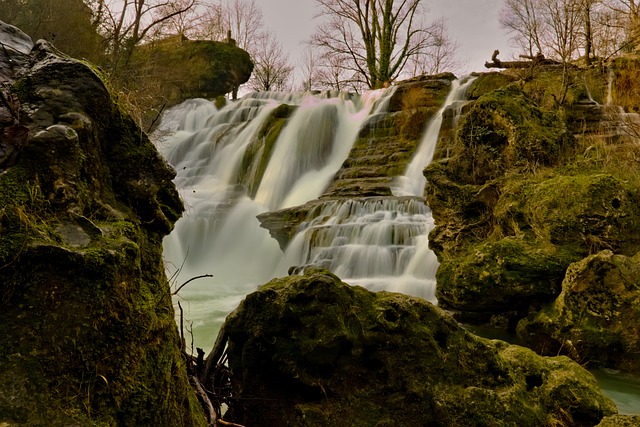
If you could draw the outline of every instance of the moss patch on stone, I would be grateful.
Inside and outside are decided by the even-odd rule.
[[[224,329],[228,340],[227,352],[237,404],[230,408],[228,419],[258,425],[278,425],[286,422],[298,425],[478,425],[479,420],[502,425],[576,425],[595,424],[603,417],[615,412],[614,404],[601,394],[592,375],[566,357],[544,358],[527,349],[476,337],[463,329],[449,316],[425,300],[387,292],[373,293],[359,287],[351,287],[324,270],[310,270],[305,275],[276,279],[249,295],[227,319]]]

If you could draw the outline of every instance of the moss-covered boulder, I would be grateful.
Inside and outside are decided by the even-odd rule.
[[[577,360],[587,361],[591,366],[602,366],[615,367],[629,372],[640,373],[640,289],[640,254],[630,257],[615,255],[608,249],[570,265],[562,285],[562,291],[556,300],[541,311],[521,321],[518,326],[518,335],[528,345],[540,352],[548,354],[564,353]]]
[[[169,106],[174,105],[187,99],[198,97],[212,99],[231,92],[247,81],[251,75],[254,65],[249,54],[232,43],[204,40],[189,40],[179,36],[159,40],[137,48],[132,59],[131,65],[138,70],[141,75],[152,76],[157,85],[158,91],[155,96],[166,101]]]
[[[488,93],[480,97],[466,115],[461,119],[458,129],[458,138],[463,148],[459,153],[456,164],[461,174],[460,178],[470,183],[482,184],[488,180],[501,176],[509,168],[518,164],[528,163],[548,165],[555,161],[567,135],[565,124],[557,114],[538,108],[532,100],[524,93],[519,85],[514,83]]]
[[[489,72],[487,73],[480,73],[469,88],[467,95],[469,100],[476,100],[482,96],[516,81],[518,78],[505,72]]]
[[[87,65],[57,53],[47,42],[38,42],[6,95],[12,102],[8,111],[26,131],[16,148],[12,162],[5,163],[0,177],[0,369],[0,425],[140,425],[185,426],[206,425],[202,411],[189,384],[162,259],[162,241],[184,209],[172,181],[175,173],[162,161],[154,147],[129,116],[121,111],[100,77]]]
[[[424,300],[394,293],[373,293],[362,288],[349,286],[327,271],[311,269],[305,275],[276,279],[249,295],[226,320],[219,344],[226,341],[233,400],[226,418],[244,425],[373,426],[412,425],[448,426],[454,425],[583,426],[597,424],[602,417],[616,413],[614,404],[601,394],[592,375],[566,357],[543,358],[528,349],[474,336],[459,326],[450,316]],[[207,361],[209,369],[215,365],[220,352],[215,350]]]

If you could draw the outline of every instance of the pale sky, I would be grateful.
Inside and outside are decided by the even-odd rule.
[[[499,49],[501,53],[499,58],[505,60],[515,56],[509,44],[509,35],[500,28],[498,21],[499,12],[503,4],[503,0],[424,0],[424,4],[429,8],[428,18],[430,22],[440,17],[445,17],[448,22],[449,36],[459,42],[458,60],[461,64],[461,69],[457,70],[459,75],[474,71],[487,71],[483,62],[489,61],[494,50]],[[303,42],[310,37],[317,25],[318,19],[314,20],[317,10],[314,0],[258,0],[258,4],[263,8],[265,26],[275,32],[285,48],[289,53],[291,62],[296,63],[304,48]]]

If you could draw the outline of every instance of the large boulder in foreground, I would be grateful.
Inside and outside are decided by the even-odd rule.
[[[325,270],[312,269],[305,275],[276,279],[249,295],[227,319],[222,333],[228,344],[227,351],[234,401],[226,417],[244,425],[351,426],[450,425],[595,426],[603,417],[617,412],[613,403],[602,395],[592,375],[567,357],[544,358],[525,348],[474,336],[461,327],[448,315],[425,300],[388,292],[373,293],[360,287],[349,286]],[[207,362],[209,370],[218,362],[212,356]]]
[[[101,78],[85,64],[60,54],[43,40],[19,58],[10,48],[12,76],[3,79],[3,103],[0,110],[0,313],[0,425],[74,425],[188,426],[207,425],[188,380],[168,285],[163,266],[161,242],[182,212],[183,206],[171,181],[175,173],[162,161],[150,141],[112,99]]]
[[[558,298],[539,312],[518,322],[518,335],[529,346],[542,353],[555,354],[563,352],[576,360],[588,361],[593,366],[604,366],[613,367],[629,372],[640,373],[640,267],[640,253],[632,257],[616,255],[610,250],[605,250],[571,265],[562,284],[562,291]]]

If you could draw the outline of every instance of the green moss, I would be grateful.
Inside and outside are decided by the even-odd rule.
[[[489,73],[480,73],[469,88],[467,95],[468,99],[475,100],[493,91],[501,88],[515,81],[517,79],[510,74],[498,72],[493,72]]]
[[[592,376],[567,358],[544,359],[530,351],[501,342],[485,340],[469,334],[444,312],[423,300],[387,292],[374,293],[342,283],[331,273],[314,269],[303,275],[276,279],[249,295],[226,321],[225,330],[228,334],[228,359],[237,398],[230,410],[231,416],[250,424],[278,425],[285,421],[300,425],[479,425],[479,419],[489,425],[555,425],[550,420],[563,418],[563,425],[577,425],[581,422],[597,423],[602,417],[615,412],[614,404],[602,396]],[[254,397],[250,404],[243,403],[243,396]]]
[[[461,157],[471,156],[470,162],[481,164],[485,157],[497,159],[498,163],[492,173],[480,175],[481,181],[498,176],[506,169],[520,163],[539,164],[551,164],[556,160],[562,146],[566,140],[566,125],[556,113],[542,110],[536,106],[517,84],[511,84],[485,95],[477,100],[469,112],[461,120],[458,129],[458,138],[467,150]]]

